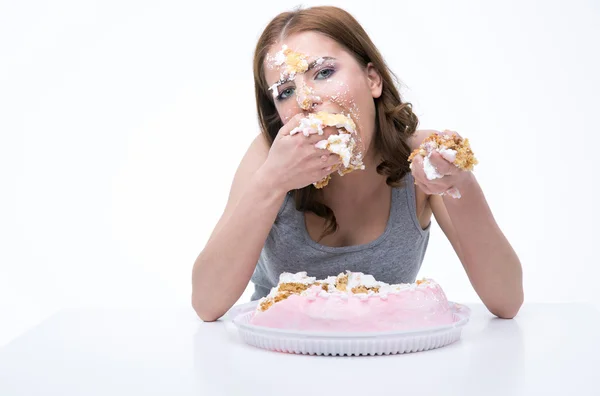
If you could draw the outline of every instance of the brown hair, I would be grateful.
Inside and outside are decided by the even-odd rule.
[[[417,130],[418,118],[412,111],[411,103],[403,103],[397,88],[398,79],[388,68],[380,53],[356,19],[343,9],[330,6],[322,6],[296,10],[279,14],[266,27],[259,39],[255,51],[253,64],[256,102],[259,121],[262,133],[271,145],[283,124],[278,114],[264,74],[264,62],[270,47],[284,38],[300,32],[311,31],[326,35],[340,44],[365,68],[370,61],[382,76],[382,95],[374,99],[376,112],[376,125],[374,137],[374,148],[383,160],[377,167],[377,173],[387,176],[386,183],[393,187],[399,187],[403,178],[409,170],[408,158],[411,153],[407,140]],[[338,227],[333,211],[318,200],[321,190],[316,189],[312,184],[294,191],[296,209],[302,211],[311,211],[326,220],[326,227],[320,238],[335,232]]]

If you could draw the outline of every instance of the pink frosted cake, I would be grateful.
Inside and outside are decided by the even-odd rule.
[[[306,271],[294,274],[286,273],[281,274],[279,284],[271,290],[268,296],[261,299],[250,322],[255,325],[282,329],[311,331],[358,332],[389,331],[419,329],[453,323],[453,315],[446,297],[441,287],[431,279],[420,280],[413,284],[398,284],[392,285],[374,280],[374,276],[348,271],[337,276],[331,276],[324,280],[308,277]]]

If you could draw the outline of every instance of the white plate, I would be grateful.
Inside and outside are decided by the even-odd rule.
[[[253,302],[235,306],[228,312],[226,319],[230,320],[236,325],[243,341],[250,345],[274,351],[300,354],[323,355],[372,355],[393,354],[423,351],[442,347],[451,344],[459,339],[463,328],[468,322],[470,315],[470,309],[463,305],[451,302],[450,307],[453,312],[454,320],[451,324],[407,331],[371,332],[313,332],[278,329],[253,325],[249,323],[258,302]]]

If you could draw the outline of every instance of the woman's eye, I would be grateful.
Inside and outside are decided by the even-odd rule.
[[[278,96],[278,100],[282,100],[286,99],[293,94],[294,90],[294,88],[290,88],[292,87],[288,88],[287,88],[281,92]]]
[[[330,77],[334,72],[334,70],[330,68],[327,68],[322,70],[317,74],[317,78],[326,79]]]

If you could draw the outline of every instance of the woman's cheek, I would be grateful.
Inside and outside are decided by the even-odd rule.
[[[334,80],[330,82],[337,88],[331,97],[332,102],[336,103],[346,111],[353,118],[356,123],[360,120],[361,116],[358,106],[354,99],[350,86],[343,81],[339,80],[336,81]]]
[[[351,109],[351,99],[349,94],[350,92],[348,85],[342,81],[337,79],[332,78],[324,81],[321,87],[313,91],[324,101],[329,101],[337,105],[348,113]]]
[[[282,123],[285,124],[297,113],[292,109],[285,109],[283,112]]]
[[[331,78],[324,81],[323,88],[322,90],[326,97],[330,98],[331,101],[336,102],[343,103],[347,102],[349,91],[348,85],[344,82],[335,78]]]

